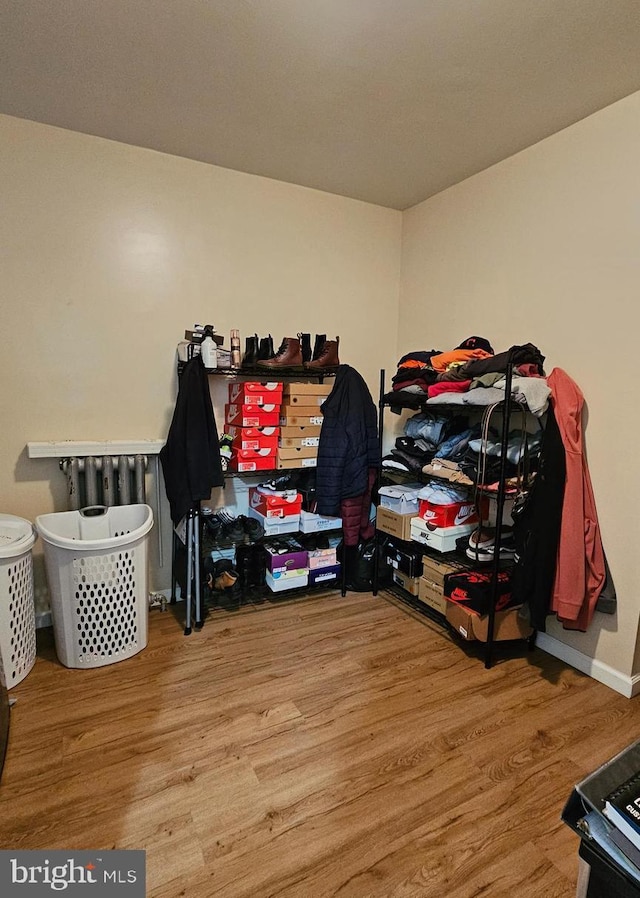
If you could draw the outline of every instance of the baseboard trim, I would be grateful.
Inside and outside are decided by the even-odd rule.
[[[536,637],[536,645],[546,652],[607,686],[627,698],[631,698],[640,692],[640,675],[629,676],[596,659],[591,658],[546,633],[539,632]]]

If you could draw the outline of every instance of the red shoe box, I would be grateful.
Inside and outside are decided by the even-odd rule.
[[[226,432],[232,439],[232,447],[245,450],[261,450],[265,449],[272,450],[278,448],[279,436],[280,431],[279,427],[268,427],[244,428],[233,426],[226,427]]]
[[[232,454],[229,463],[229,470],[241,472],[248,472],[275,469],[277,457],[277,449],[254,450],[248,449],[237,449],[232,446]]]
[[[418,516],[426,522],[430,528],[446,528],[475,523],[479,520],[477,506],[472,502],[456,502],[444,505],[433,504],[428,500],[420,499]]]
[[[265,405],[237,404],[233,403],[225,405],[225,423],[231,425],[235,425],[242,428],[249,428],[274,427],[279,425],[280,413],[280,404],[275,404]]]
[[[283,385],[281,382],[244,382],[229,384],[229,404],[241,404],[262,406],[275,404],[278,405],[282,403]]]
[[[267,518],[281,518],[293,515],[299,516],[301,511],[302,497],[301,493],[296,493],[293,497],[270,495],[259,492],[256,487],[249,489],[249,506]]]

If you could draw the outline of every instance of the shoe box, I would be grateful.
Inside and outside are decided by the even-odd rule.
[[[308,562],[310,570],[326,568],[334,566],[338,563],[337,558],[337,547],[325,549],[313,549],[308,551]]]
[[[447,601],[444,595],[444,590],[443,585],[430,580],[424,575],[427,571],[423,571],[423,576],[419,578],[418,591],[418,599],[423,603],[435,610],[444,615],[446,612]]]
[[[322,384],[318,383],[289,383],[284,386],[283,397],[284,404],[291,406],[320,406],[331,392],[333,388],[333,383]]]
[[[232,447],[238,449],[255,451],[264,449],[273,450],[277,449],[279,438],[279,427],[254,427],[244,428],[231,425],[226,427],[226,433],[232,438]]]
[[[383,486],[379,488],[380,506],[402,515],[412,514],[417,516],[419,508],[418,494],[423,484],[412,484]]]
[[[304,468],[315,468],[317,464],[317,450],[313,450],[316,452],[313,456],[307,457],[300,457],[300,456],[291,458],[285,457],[277,457],[276,462],[276,469],[281,470]]]
[[[280,409],[279,420],[275,422],[280,424],[282,428],[298,427],[321,426],[323,421],[323,416],[318,407],[296,406],[292,406],[282,405]]]
[[[283,384],[280,382],[256,382],[250,381],[246,382],[228,384],[229,404],[256,405],[260,406],[273,405],[281,405],[283,393]]]
[[[300,514],[287,515],[283,517],[267,517],[254,508],[249,507],[248,512],[248,516],[258,520],[263,527],[265,536],[276,536],[284,534],[295,533],[299,531]]]
[[[376,528],[381,531],[402,540],[407,541],[411,540],[411,523],[416,514],[411,512],[404,514],[382,506],[377,507],[376,518]]]
[[[438,552],[445,553],[455,551],[457,540],[470,534],[475,528],[475,524],[469,523],[446,527],[435,527],[420,517],[412,517],[410,531],[411,539]]]
[[[447,601],[446,618],[451,627],[462,636],[465,640],[486,642],[488,637],[488,615],[482,615],[456,603]],[[493,640],[499,641],[528,638],[533,631],[528,622],[519,616],[520,606],[501,611],[497,611],[495,615]]]
[[[277,449],[261,449],[257,450],[249,449],[238,449],[232,446],[231,458],[229,460],[229,470],[241,472],[249,472],[265,470],[272,470],[276,467],[277,459]]]
[[[471,565],[455,557],[444,557],[440,558],[429,554],[423,554],[423,571],[420,580],[418,597],[420,601],[444,615],[446,611],[447,601],[445,595],[445,579],[447,575],[469,570]]]
[[[293,445],[310,446],[319,445],[319,439],[321,431],[321,424],[302,426],[280,426],[280,446],[286,446]],[[311,442],[313,440],[318,442]]]
[[[279,459],[284,461],[291,460],[295,461],[302,458],[317,458],[318,448],[313,446],[295,447],[285,447],[279,446],[277,454]]]
[[[308,586],[324,584],[324,583],[331,584],[335,583],[340,578],[341,566],[338,562],[334,564],[317,568],[309,568]]]
[[[317,436],[299,437],[289,438],[280,436],[278,447],[285,449],[304,448],[315,448],[317,453],[317,448],[319,445],[319,435]]]
[[[448,600],[480,614],[487,613],[491,603],[494,586],[493,581],[493,572],[488,570],[481,571],[476,568],[469,571],[456,572],[446,575],[444,585],[444,593]],[[511,581],[512,569],[506,568],[498,571],[497,578],[497,594],[495,607],[497,611],[507,610],[513,603],[512,598]]]
[[[387,540],[383,547],[383,557],[384,561],[392,570],[392,572],[397,571],[410,578],[415,578],[420,577],[423,571],[423,564],[422,560],[423,554],[421,547],[415,545],[410,542],[395,540]]]
[[[268,571],[265,573],[265,581],[268,587],[274,592],[279,592],[306,587],[309,579],[309,571],[305,570],[301,575],[295,572],[287,572],[274,574]]]
[[[272,575],[295,571],[297,576],[308,572],[308,551],[293,538],[283,538],[263,545],[266,556],[266,568]]]
[[[425,499],[418,499],[418,517],[423,519],[435,528],[452,528],[464,524],[476,524],[479,519],[478,510],[474,502],[470,501],[449,503],[443,505],[434,503]]]
[[[415,576],[411,577],[402,571],[393,569],[391,576],[393,582],[412,595],[418,597],[419,593],[420,576]]]
[[[325,516],[302,510],[300,514],[300,530],[304,533],[314,533],[329,530],[338,529],[342,527],[342,518]]]
[[[280,404],[259,405],[255,404],[231,403],[225,405],[225,423],[243,428],[277,427],[280,422]]]
[[[298,517],[298,524],[301,510],[302,496],[298,491],[285,496],[273,495],[261,492],[255,487],[249,488],[249,510],[253,509],[268,519],[280,519],[290,516],[294,516]]]

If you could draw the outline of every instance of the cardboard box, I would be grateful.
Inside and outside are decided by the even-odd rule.
[[[450,625],[466,640],[486,642],[488,634],[488,615],[481,616],[470,610],[447,600],[446,617]],[[513,639],[526,639],[532,634],[533,630],[526,622],[519,617],[519,606],[495,614],[494,641],[501,641]]]
[[[264,530],[264,535],[268,537],[298,532],[300,518],[298,514],[285,516],[281,518],[277,517],[269,518],[262,514],[254,508],[249,507],[248,512],[248,516],[258,520],[261,524]]]
[[[380,506],[391,510],[399,514],[408,514],[417,515],[419,506],[418,499],[418,494],[423,485],[420,484],[408,484],[402,485],[383,486],[379,488]]]
[[[400,514],[390,509],[379,506],[376,513],[376,528],[381,531],[389,534],[402,540],[407,541],[411,540],[411,522],[414,518],[413,513],[404,514]]]
[[[328,394],[310,394],[304,393],[293,392],[283,395],[283,401],[290,407],[310,407],[317,408],[322,405],[327,398]]]
[[[474,502],[456,502],[445,505],[439,505],[423,499],[419,499],[418,517],[423,519],[435,527],[440,528],[456,527],[462,524],[476,524],[479,519],[477,509]]]
[[[319,445],[319,434],[318,436],[314,436],[290,438],[280,436],[278,445],[282,448],[296,448],[313,447],[317,449]]]
[[[309,572],[305,571],[301,574],[293,576],[285,574],[274,575],[267,571],[265,575],[266,585],[274,592],[279,592],[287,590],[305,587],[308,585],[308,580]]]
[[[290,382],[284,385],[283,394],[287,403],[305,405],[305,399],[310,401],[308,404],[316,405],[315,397],[321,397],[320,401],[323,401],[331,393],[334,384],[333,379],[327,383],[316,383],[312,382],[302,383]]]
[[[300,516],[300,530],[304,533],[311,533],[329,530],[338,529],[342,528],[342,519],[338,517],[334,517],[324,516],[306,511],[301,511]]]
[[[272,426],[278,426],[280,421],[280,405],[266,405],[234,404],[225,404],[225,423],[243,428],[254,428]]]
[[[284,428],[295,427],[305,427],[322,425],[323,420],[323,416],[318,409],[300,408],[293,409],[289,407],[282,406],[278,423]]]
[[[310,550],[308,553],[308,561],[309,569],[312,570],[334,566],[337,564],[337,552],[336,548],[330,548],[328,549],[322,549]]]
[[[263,406],[272,404],[280,405],[282,401],[283,390],[283,386],[281,382],[252,382],[231,383],[228,388],[229,400],[229,404],[242,404]]]
[[[283,459],[287,459],[308,458],[317,457],[317,447],[279,447],[277,451],[278,458]]]
[[[299,575],[308,570],[308,552],[293,538],[283,538],[282,540],[264,544],[266,559],[266,569],[273,574],[296,571]]]
[[[419,580],[418,599],[425,604],[444,615],[446,613],[447,601],[444,595],[443,586],[428,579],[423,575]]]
[[[277,462],[276,468],[282,470],[300,468],[317,467],[317,457],[314,456],[309,458],[285,459],[278,459]]]
[[[239,449],[232,447],[231,457],[229,460],[229,470],[241,472],[249,472],[265,470],[273,470],[276,468],[277,456],[277,449],[265,449],[261,450]]]
[[[436,556],[425,554],[423,557],[423,576],[432,583],[438,585],[441,589],[444,587],[445,577],[449,574],[471,569],[472,564],[453,557],[448,558],[444,557],[440,558]]]
[[[252,508],[267,518],[274,519],[295,515],[299,516],[301,508],[302,498],[301,494],[296,492],[293,496],[278,496],[266,494],[259,491],[256,487],[249,488],[249,508]]]
[[[463,524],[455,527],[439,528],[432,529],[425,520],[419,517],[412,517],[410,531],[411,539],[438,552],[447,553],[455,550],[457,540],[470,534],[475,528],[475,524]]]
[[[422,556],[422,549],[414,543],[389,540],[384,547],[384,555],[387,565],[409,577],[417,577],[421,576],[423,571]]]
[[[280,431],[279,427],[257,427],[243,428],[230,425],[226,427],[225,431],[232,439],[232,447],[245,450],[251,449],[256,450],[269,449],[273,450],[277,449]]]
[[[335,583],[340,576],[341,568],[340,564],[338,563],[332,565],[309,570],[309,586],[324,584],[324,583],[331,584]]]
[[[417,597],[419,592],[419,577],[411,577],[404,573],[398,570],[392,570],[392,579],[394,583],[408,592],[412,595]]]
[[[282,426],[280,429],[280,435],[281,439],[298,439],[319,438],[321,431],[321,421],[320,424],[303,426]]]

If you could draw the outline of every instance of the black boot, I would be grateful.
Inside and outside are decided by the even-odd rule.
[[[256,362],[259,361],[274,358],[275,354],[272,335],[270,334],[266,338],[260,338]]]
[[[242,367],[247,368],[254,367],[257,361],[259,347],[257,334],[246,338],[245,351],[242,362]]]
[[[326,340],[326,334],[316,334],[313,352],[311,361],[314,361],[318,359],[322,353]]]
[[[299,333],[298,337],[301,343],[302,356],[303,364],[307,362],[311,361],[312,357],[311,342],[311,335],[308,333]]]

